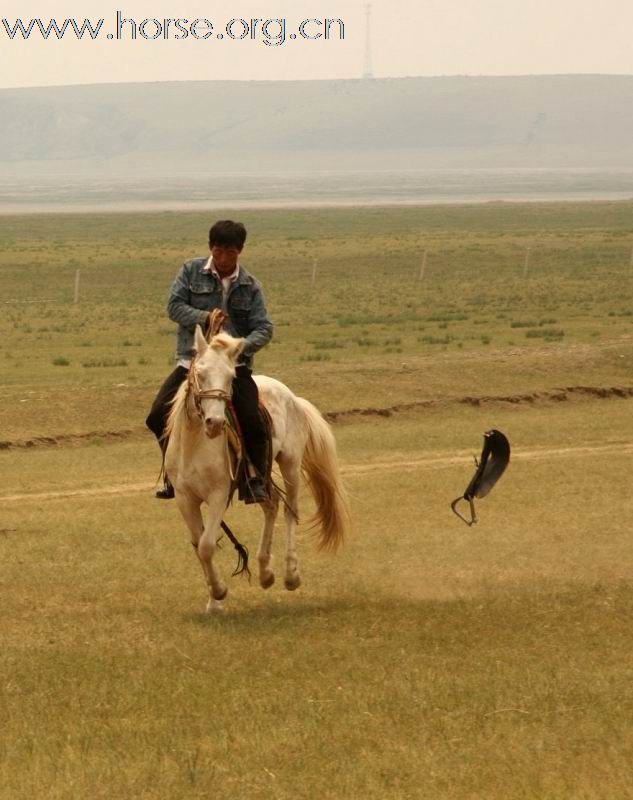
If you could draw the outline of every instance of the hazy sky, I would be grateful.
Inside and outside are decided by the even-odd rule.
[[[45,42],[36,28],[26,42],[19,35],[11,41],[0,21],[0,87],[7,87],[104,82],[231,79],[360,78],[365,64],[365,3],[361,0],[227,1],[174,0],[120,1],[120,6],[94,0],[37,2],[6,0],[0,6],[0,17],[12,28],[19,16],[25,25],[38,16],[46,25],[53,16],[61,25],[66,18],[104,20],[98,40],[78,41],[70,29],[61,41],[52,38]],[[371,57],[374,76],[495,75],[571,73],[633,74],[633,2],[627,0],[424,0],[373,0],[371,7]],[[339,26],[331,27],[331,38],[301,39],[297,28],[304,19],[321,20],[327,18],[342,19],[346,38],[339,40]],[[259,21],[253,39],[251,19],[274,20],[286,17],[285,41],[281,45],[282,25],[273,21],[266,28],[271,45],[266,45]],[[117,10],[137,24],[137,41],[131,39],[132,23],[123,25],[121,41],[116,39]],[[323,32],[323,26],[312,20],[303,28],[308,37]],[[170,22],[166,41],[164,19],[189,20],[180,27]],[[211,21],[213,29],[200,22],[192,35],[190,24],[197,18]],[[159,21],[146,23],[143,29],[147,39],[142,39],[139,26],[146,19]],[[233,20],[232,38],[226,33],[226,23]]]

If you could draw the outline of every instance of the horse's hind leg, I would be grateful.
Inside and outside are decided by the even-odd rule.
[[[274,531],[274,527],[278,509],[278,499],[274,494],[270,501],[261,507],[265,516],[257,557],[259,564],[259,577],[261,588],[268,589],[273,585],[275,580],[275,576],[271,567],[272,555],[272,540]]]
[[[286,589],[292,591],[298,588],[301,583],[298,565],[298,557],[296,547],[296,533],[298,518],[298,500],[300,476],[300,464],[293,459],[281,456],[279,460],[279,464],[285,485],[287,505],[285,509],[286,533],[286,568],[284,581]]]

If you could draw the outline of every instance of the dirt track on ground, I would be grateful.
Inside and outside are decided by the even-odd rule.
[[[474,466],[473,452],[453,455],[438,454],[428,454],[418,458],[342,464],[341,469],[342,476],[354,476],[380,472],[407,471],[421,469],[437,469],[459,465]],[[146,482],[138,483],[123,483],[94,487],[71,487],[53,492],[25,493],[0,496],[0,503],[56,500],[78,498],[100,498],[145,493],[149,496],[155,487],[154,483]],[[633,455],[633,442],[600,442],[567,447],[535,449],[513,452],[511,461],[543,461],[569,457],[589,457],[596,455],[613,453]]]

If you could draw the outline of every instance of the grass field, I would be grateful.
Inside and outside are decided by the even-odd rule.
[[[0,798],[95,798],[386,798],[628,798],[633,750],[631,667],[633,409],[633,204],[550,205],[242,213],[253,239],[243,259],[263,281],[276,330],[274,344],[258,356],[258,370],[280,378],[331,415],[355,522],[349,543],[336,557],[318,555],[305,528],[299,545],[304,584],[296,594],[232,578],[225,616],[204,616],[204,584],[176,507],[152,498],[159,457],[142,423],[157,386],[170,369],[174,335],[163,308],[169,283],[183,258],[203,251],[208,215],[6,217],[0,220],[0,283],[7,302],[2,320],[0,580],[3,600],[0,665]],[[505,430],[513,446],[512,466],[489,497],[479,503],[480,524],[469,529],[450,514],[449,503],[466,488],[485,429]],[[239,536],[256,549],[259,510],[235,506],[227,515]],[[75,270],[81,269],[81,303],[72,304]],[[226,577],[234,566],[232,548],[219,554]],[[429,251],[424,280],[418,280],[422,250]]]

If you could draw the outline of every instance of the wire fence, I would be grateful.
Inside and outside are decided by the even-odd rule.
[[[578,270],[596,267],[607,267],[618,271],[619,275],[633,277],[633,246],[629,252],[620,245],[611,249],[595,247],[564,249],[541,248],[534,246],[510,251],[479,247],[474,250],[434,248],[421,249],[413,253],[382,253],[371,261],[373,266],[402,275],[408,275],[413,282],[421,285],[431,282],[438,277],[443,278],[473,269],[480,269],[484,265],[497,271],[502,270],[520,280],[526,281],[534,275],[551,270]],[[330,281],[333,271],[341,271],[335,259],[329,255],[325,258],[300,256],[292,264],[285,259],[281,265],[267,265],[260,271],[267,275],[267,286],[273,280],[281,286],[289,281],[307,283],[312,290]],[[88,295],[95,296],[89,288],[94,286],[93,276],[84,276],[78,268],[74,273],[74,281],[62,286],[59,275],[55,285],[60,292],[60,297],[12,298],[1,301],[3,305],[78,304]],[[365,274],[368,280],[373,280],[372,269],[367,267],[364,255],[354,267],[355,280],[358,274]],[[402,261],[409,265],[407,271],[402,271]],[[100,280],[98,290],[107,288]]]

